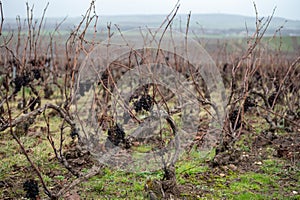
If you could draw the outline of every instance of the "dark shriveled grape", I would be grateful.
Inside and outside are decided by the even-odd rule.
[[[244,103],[244,112],[246,112],[250,109],[248,108],[251,108],[256,106],[256,104],[255,100],[250,97],[247,97]]]
[[[116,146],[121,146],[119,145],[124,144],[126,143],[125,134],[124,130],[121,125],[117,124],[108,130],[108,134],[106,144],[105,143],[106,148],[112,148]]]
[[[39,190],[37,181],[31,179],[24,182],[26,183],[23,184],[23,188],[26,193],[26,196],[25,197],[32,200],[36,200],[38,195],[39,195]]]
[[[138,101],[134,102],[134,108],[136,112],[142,111],[143,110],[148,111],[152,108],[153,102],[153,100],[151,96],[149,95],[143,95]]]
[[[38,80],[39,79],[41,78],[41,74],[40,69],[32,69],[32,71],[34,79]]]
[[[13,82],[14,82],[15,88],[14,93],[18,93],[21,89],[24,83],[23,78],[23,76],[16,76],[16,77]]]
[[[24,74],[19,76],[17,75],[13,81],[15,87],[14,94],[18,93],[21,90],[22,86],[26,86],[29,85],[30,81],[31,82],[30,74]]]

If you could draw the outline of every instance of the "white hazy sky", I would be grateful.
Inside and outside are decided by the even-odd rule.
[[[31,7],[34,3],[34,13],[35,17],[40,17],[45,6],[49,2],[49,7],[46,16],[49,17],[74,17],[82,15],[89,6],[91,0],[2,0],[4,16],[8,18],[15,18],[18,14],[23,18],[26,14],[26,6],[25,2],[28,2]],[[178,0],[96,0],[96,9],[98,15],[141,14],[165,14],[169,13]],[[238,14],[249,16],[254,16],[255,14],[253,6],[253,0],[181,0],[180,2],[181,6],[179,12],[185,14],[191,11],[194,13],[215,13]],[[260,16],[267,16],[271,14],[274,7],[277,6],[275,16],[295,20],[300,20],[300,0],[255,0]]]

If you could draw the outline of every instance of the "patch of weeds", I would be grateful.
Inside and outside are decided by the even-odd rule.
[[[66,178],[65,177],[61,175],[58,175],[54,177],[56,179],[60,181],[62,181]]]
[[[265,200],[267,196],[261,195],[262,194],[258,194],[251,192],[245,192],[243,193],[237,194],[237,195],[232,197],[233,199],[240,200],[250,200],[248,199],[255,200]]]
[[[272,156],[274,155],[276,151],[273,147],[269,146],[265,148],[265,151],[269,158],[274,158]]]
[[[22,154],[16,153],[13,157],[5,158],[1,160],[0,171],[0,177],[7,177],[11,175],[11,174],[14,175],[21,172],[20,170],[16,171],[14,170],[20,169],[28,165],[28,163],[25,156]]]
[[[277,177],[273,177],[268,175],[251,172],[240,175],[235,173],[231,173],[231,175],[226,176],[222,177],[218,176],[213,177],[212,180],[215,180],[211,183],[214,192],[211,193],[207,191],[205,197],[209,199],[219,199],[223,198],[230,199],[273,199],[270,197],[270,193],[279,192],[279,187],[276,181]],[[277,194],[276,198],[279,196]]]
[[[137,151],[139,153],[146,153],[151,152],[153,147],[150,145],[140,145],[142,146],[132,147],[132,148],[135,153]]]
[[[277,174],[282,172],[283,163],[277,160],[273,159],[267,159],[269,160],[264,160],[262,166],[260,167],[263,172],[269,174]]]
[[[176,171],[177,175],[177,180],[179,184],[191,183],[197,185],[201,184],[203,181],[197,177],[201,174],[208,171],[209,169],[207,165],[203,164],[204,163],[201,157],[199,159],[199,156],[197,152],[196,151],[192,151],[189,155],[189,158],[182,158],[182,160],[179,160],[176,165],[177,167]]]
[[[44,174],[42,174],[42,176],[46,185],[48,185],[53,182],[52,178]]]
[[[177,173],[180,174],[185,174],[183,173],[190,175],[200,173],[206,172],[209,169],[208,166],[203,166],[199,163],[197,166],[195,163],[191,162],[186,162],[181,164],[180,164],[177,169]]]
[[[149,172],[144,171],[146,172],[137,172],[136,171],[135,176],[139,178],[143,178],[146,179],[150,177],[153,178],[159,179],[163,177],[163,173],[162,170],[157,170],[159,171]]]
[[[261,134],[264,130],[268,129],[269,125],[265,120],[263,117],[259,116],[258,116],[255,114],[250,114],[249,112],[249,115],[245,115],[245,119],[247,122],[247,123],[251,124],[251,128],[253,131],[252,130],[253,135],[257,135]]]
[[[5,155],[2,157],[7,158],[8,158],[12,156],[15,156],[17,151],[19,150],[19,149],[16,142],[13,140],[8,138],[6,138],[2,140],[5,140],[5,144],[2,145],[1,143],[0,148],[0,154],[1,154]]]
[[[249,172],[251,173],[244,174],[240,176],[233,182],[229,186],[232,191],[238,191],[237,195],[242,199],[246,199],[246,198],[251,196],[252,199],[264,199],[266,196],[270,191],[278,190],[278,186],[275,181],[276,181],[276,177],[272,177],[268,175],[261,174],[255,173]],[[248,194],[246,196],[242,196],[246,194]]]
[[[88,173],[89,169],[85,168],[84,168],[80,171],[83,173]]]
[[[195,144],[188,153],[183,155],[183,159],[187,159],[189,158],[194,160],[195,162],[200,163],[212,160],[215,157],[216,153],[216,148],[212,148],[211,150],[198,150]]]
[[[240,139],[235,143],[235,148],[240,150],[244,152],[250,152],[251,149],[250,148],[252,141],[251,143],[252,139],[249,135],[241,135]]]
[[[116,170],[112,170],[108,168],[103,168],[103,174],[93,177],[86,182],[81,184],[80,190],[85,191],[90,191],[87,193],[81,194],[81,198],[92,199],[99,199],[100,195],[102,198],[109,199],[111,198],[116,199],[144,199],[143,193],[144,189],[145,178],[140,178],[146,176],[142,174],[129,173],[121,171]]]

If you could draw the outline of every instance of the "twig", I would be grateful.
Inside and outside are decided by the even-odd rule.
[[[172,22],[177,14],[178,11],[180,6],[179,1],[178,1],[174,9],[176,10],[174,11],[173,15],[170,20],[168,20],[168,23],[164,29],[164,30],[161,36],[160,37],[157,49],[156,58],[157,59],[159,54],[160,48],[161,43],[165,33]],[[168,19],[169,15],[167,18]]]
[[[34,58],[35,62],[37,58],[37,44],[39,39],[40,33],[42,26],[43,22],[46,12],[47,9],[49,5],[49,1],[44,9],[43,13],[39,26],[35,42],[34,43]]]
[[[2,1],[0,1],[0,12],[1,16],[0,29],[0,37],[2,34],[2,30],[4,21],[4,17],[2,5]]]

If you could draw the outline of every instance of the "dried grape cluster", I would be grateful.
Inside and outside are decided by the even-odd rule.
[[[101,81],[98,82],[98,85],[101,85],[103,82],[104,87],[107,88],[108,86],[109,73],[110,72],[106,71],[101,75]]]
[[[153,100],[151,96],[147,94],[148,95],[142,95],[140,99],[134,102],[134,109],[137,113],[138,112],[143,110],[148,111],[152,108],[153,104]]]
[[[118,124],[116,124],[116,125],[108,130],[108,138],[113,144],[117,146],[121,143],[124,142],[125,138],[125,133],[122,127]]]
[[[21,75],[17,75],[13,81],[15,88],[14,93],[16,93],[20,91],[22,87],[23,86],[27,86],[35,79],[37,80],[41,78],[42,81],[43,79],[40,69],[32,69],[31,72],[23,73]]]
[[[256,106],[256,103],[254,99],[249,97],[247,97],[244,103],[244,112],[246,112],[250,109],[248,108],[251,108]]]
[[[116,146],[125,146],[125,148],[130,148],[130,144],[129,143],[126,139],[124,130],[121,125],[117,124],[116,125],[109,129],[108,131],[108,135],[107,140],[105,144],[105,147],[108,148],[112,148]]]
[[[43,76],[42,78],[40,69],[32,69],[32,71],[34,79],[36,79],[37,80],[41,78],[43,81]]]
[[[26,183],[23,184],[23,188],[26,193],[26,196],[25,197],[29,199],[33,200],[37,199],[37,197],[39,194],[39,190],[37,181],[31,179],[24,182]]]
[[[30,75],[26,74],[18,76],[16,76],[13,82],[15,86],[14,94],[18,93],[21,90],[22,86],[26,86],[29,85],[30,81],[31,83]]]

